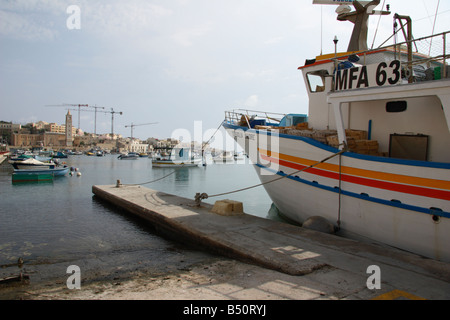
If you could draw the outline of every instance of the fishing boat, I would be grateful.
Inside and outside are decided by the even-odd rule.
[[[366,2],[353,1],[354,10],[348,6],[338,8],[338,21],[353,21],[355,26],[347,52],[316,56],[298,68],[302,73],[309,99],[309,115],[294,114],[280,115],[239,109],[225,112],[224,127],[250,157],[268,194],[282,215],[300,224],[314,216],[320,216],[333,224],[339,235],[382,243],[437,260],[450,262],[450,71],[446,62],[450,56],[444,40],[450,36],[450,32],[412,40],[412,22],[410,17],[395,15],[394,20],[407,38],[404,42],[371,50],[367,49],[367,24],[370,11]],[[434,57],[414,51],[415,47],[431,43],[440,47],[440,51]],[[381,1],[372,1],[368,4],[373,8]],[[387,11],[377,11],[385,16],[391,13]]]
[[[152,167],[195,167],[199,166],[202,161],[202,158],[198,157],[192,153],[190,148],[174,147],[161,147],[155,149],[155,154],[152,159]]]
[[[14,160],[10,160],[9,163],[13,166],[15,174],[51,174],[55,176],[62,176],[66,175],[69,171],[69,167],[66,165],[60,165],[56,159],[51,162],[42,162],[37,160],[33,158],[24,158],[26,159]]]
[[[44,162],[34,159],[36,158],[31,157],[29,158],[21,158],[13,160],[9,160],[9,163],[17,170],[25,169],[28,170],[43,170],[56,168],[57,164],[53,162]]]
[[[50,167],[46,169],[45,168],[39,169],[32,168],[28,169],[14,169],[14,174],[42,174],[40,175],[50,174],[54,176],[64,176],[68,173],[70,168],[66,165],[61,166],[51,167]]]

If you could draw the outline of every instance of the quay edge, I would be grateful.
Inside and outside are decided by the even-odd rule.
[[[368,276],[367,268],[372,265],[380,266],[383,287],[398,290],[407,290],[410,294],[427,299],[450,299],[450,264],[425,258],[394,248],[361,242],[294,226],[287,224],[246,214],[234,216],[224,216],[211,213],[212,205],[203,202],[199,208],[193,200],[184,198],[139,186],[108,186],[93,186],[92,191],[99,199],[109,202],[131,214],[141,218],[148,222],[164,235],[176,240],[193,244],[199,248],[234,259],[264,267],[291,275],[304,276],[315,272],[330,273],[332,281],[356,284],[355,290],[370,290],[365,288]]]

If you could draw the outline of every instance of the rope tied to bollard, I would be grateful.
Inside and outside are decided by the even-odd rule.
[[[344,148],[338,152],[331,155],[309,166],[291,173],[277,178],[266,182],[247,187],[227,192],[211,195],[206,194],[208,193],[196,193],[195,200],[196,204],[199,206],[201,205],[201,201],[205,199],[226,195],[230,194],[244,191],[261,186],[280,180],[285,178],[302,172],[316,166],[342,154],[347,151],[347,147],[345,145]]]
[[[176,168],[172,172],[164,176],[154,180],[146,182],[134,184],[122,184],[118,179],[117,182],[116,187],[127,186],[138,186],[153,183],[161,180],[173,174],[178,170],[184,167],[185,165],[184,163],[180,165]]]

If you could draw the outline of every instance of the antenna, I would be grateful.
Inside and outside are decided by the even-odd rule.
[[[320,40],[321,42],[320,47],[321,45],[320,55],[322,55],[323,49],[323,7],[321,7],[321,40]]]
[[[382,15],[380,15],[378,20],[377,27],[375,31],[375,32],[371,48],[372,50],[373,48],[377,34]],[[384,9],[385,4],[385,0],[383,0],[383,4],[382,6]],[[387,7],[387,11],[389,11],[389,4]]]
[[[366,51],[368,48],[367,44],[368,26],[368,17],[375,14],[384,15],[390,14],[390,12],[384,11],[378,11],[372,10],[377,6],[378,6],[381,0],[364,1],[352,0],[313,0],[313,4],[335,5],[339,5],[336,11],[338,15],[337,20],[342,21],[347,21],[352,22],[354,26],[349,45],[347,51]],[[355,10],[351,12],[351,8],[347,5],[352,4]]]
[[[152,123],[139,124],[135,124],[131,123],[130,125],[125,125],[126,129],[127,127],[131,127],[131,139],[133,139],[133,128],[136,126],[140,126],[149,125],[156,124],[159,122],[154,122]]]
[[[438,0],[438,4],[437,4],[435,16],[432,30],[432,35],[434,35],[434,31],[437,18],[440,2],[440,0]],[[431,49],[433,38],[432,36],[429,49],[429,53],[428,55],[432,54],[431,53]],[[444,67],[445,69],[445,66]]]

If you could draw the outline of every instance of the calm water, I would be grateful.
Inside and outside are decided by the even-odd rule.
[[[137,160],[118,160],[117,156],[93,157],[82,155],[62,159],[70,166],[78,168],[82,176],[57,177],[51,182],[12,184],[11,179],[12,168],[7,162],[0,165],[0,277],[10,275],[14,270],[18,258],[22,257],[29,268],[61,264],[77,263],[80,259],[93,265],[97,263],[114,264],[116,268],[127,264],[127,259],[139,259],[139,263],[168,264],[177,262],[175,244],[154,234],[147,226],[110,206],[94,198],[91,189],[93,185],[114,184],[119,178],[123,184],[142,183],[154,180],[171,173],[174,169],[170,168],[152,168],[151,159],[141,157]],[[196,192],[205,192],[211,195],[258,184],[259,180],[253,167],[243,162],[234,164],[209,164],[205,167],[181,168],[165,179],[143,186],[193,199]],[[268,217],[272,202],[261,186],[247,191],[222,197],[243,202],[245,212],[262,217]],[[212,203],[221,198],[211,198],[204,202]]]

